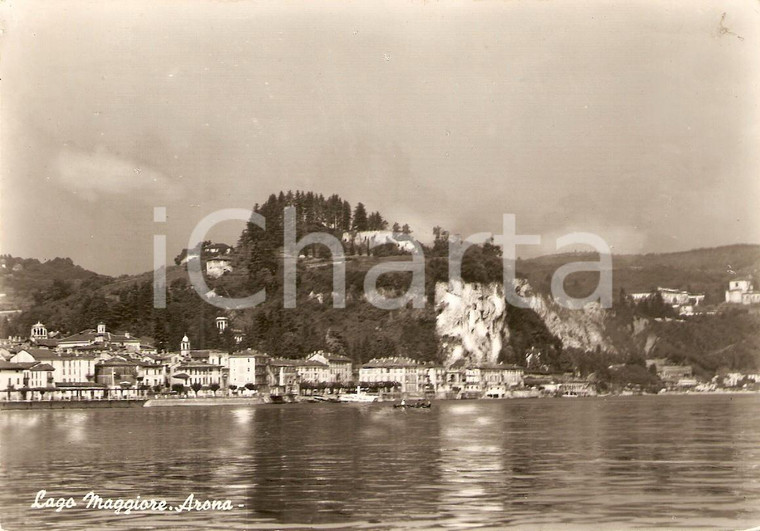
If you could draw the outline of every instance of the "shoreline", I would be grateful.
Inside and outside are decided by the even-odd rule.
[[[197,407],[275,405],[312,404],[307,400],[298,400],[281,404],[275,404],[260,397],[203,397],[201,398],[160,398],[105,400],[73,400],[59,401],[55,400],[35,401],[6,401],[0,400],[0,411],[21,410],[99,409],[113,408],[118,409],[132,408]],[[617,393],[582,396],[575,396],[571,398],[591,399],[598,398],[602,399],[637,396],[702,396],[725,395],[758,395],[760,391],[743,391],[721,390],[719,391],[691,392],[682,392],[674,391],[656,394],[646,393],[639,393],[629,394]],[[510,396],[498,398],[473,398],[463,399],[435,398],[430,400],[452,402],[524,400],[566,398],[561,396]],[[398,400],[381,400],[370,404],[392,404]]]

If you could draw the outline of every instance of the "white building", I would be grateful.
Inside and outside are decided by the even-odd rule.
[[[350,382],[352,378],[353,367],[351,359],[345,356],[333,354],[322,351],[317,351],[308,356],[307,360],[321,363],[328,366],[329,370],[329,377],[326,381],[332,383],[343,383]]]
[[[58,353],[47,349],[29,348],[20,351],[9,360],[13,363],[28,363],[37,362],[50,364],[53,368],[53,377],[55,382],[63,383],[80,382],[89,382],[93,381],[95,373],[95,366],[100,358],[92,354],[74,354]]]
[[[308,359],[306,360],[297,360],[295,364],[295,368],[300,383],[310,383],[314,384],[321,383],[327,383],[333,381],[329,364],[316,360]]]
[[[692,315],[694,312],[694,307],[699,306],[705,298],[705,294],[692,294],[685,290],[669,288],[658,287],[655,291],[631,293],[630,297],[636,302],[641,302],[653,298],[659,294],[665,304],[669,305],[681,315]]]
[[[415,394],[421,392],[425,382],[425,376],[420,374],[421,370],[420,364],[416,361],[409,358],[399,357],[390,357],[371,360],[360,368],[359,375],[360,382],[367,383],[395,382],[399,384],[401,393],[410,393]]]
[[[255,350],[247,349],[247,350],[236,352],[230,355],[227,360],[229,370],[228,385],[242,388],[247,384],[259,386],[267,384],[267,374],[268,356]]]
[[[232,272],[233,270],[230,259],[225,257],[214,257],[206,260],[205,265],[207,275],[212,278],[217,278],[228,272]]]
[[[194,383],[206,387],[215,384],[224,387],[224,383],[222,377],[222,367],[218,365],[213,365],[202,362],[187,362],[174,367],[171,376],[171,384],[183,384],[188,387],[192,387]]]
[[[760,292],[755,291],[752,281],[748,279],[737,279],[729,282],[729,288],[725,293],[725,301],[728,303],[749,305],[760,303]]]

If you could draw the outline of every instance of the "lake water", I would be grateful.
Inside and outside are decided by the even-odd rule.
[[[383,529],[387,528],[540,527],[707,527],[739,528],[760,525],[760,395],[710,395],[436,402],[431,410],[393,410],[389,404],[316,404],[0,412],[0,525],[3,530],[55,528],[220,528],[227,529],[325,527]],[[179,506],[191,492],[198,499],[231,500],[233,511],[116,514],[112,511],[85,509],[81,499],[91,489],[103,498],[160,498]],[[61,511],[29,508],[41,488],[54,497],[73,497],[79,506]]]

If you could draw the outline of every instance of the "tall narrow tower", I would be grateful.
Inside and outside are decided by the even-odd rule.
[[[189,353],[191,349],[190,341],[187,335],[185,335],[182,339],[180,347],[180,351],[181,355],[185,356],[189,355]]]

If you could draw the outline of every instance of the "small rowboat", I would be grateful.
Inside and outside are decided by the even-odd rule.
[[[396,408],[404,409],[408,408],[412,409],[423,408],[428,409],[432,407],[431,401],[419,401],[415,403],[405,404],[407,403],[394,404],[393,407]]]

